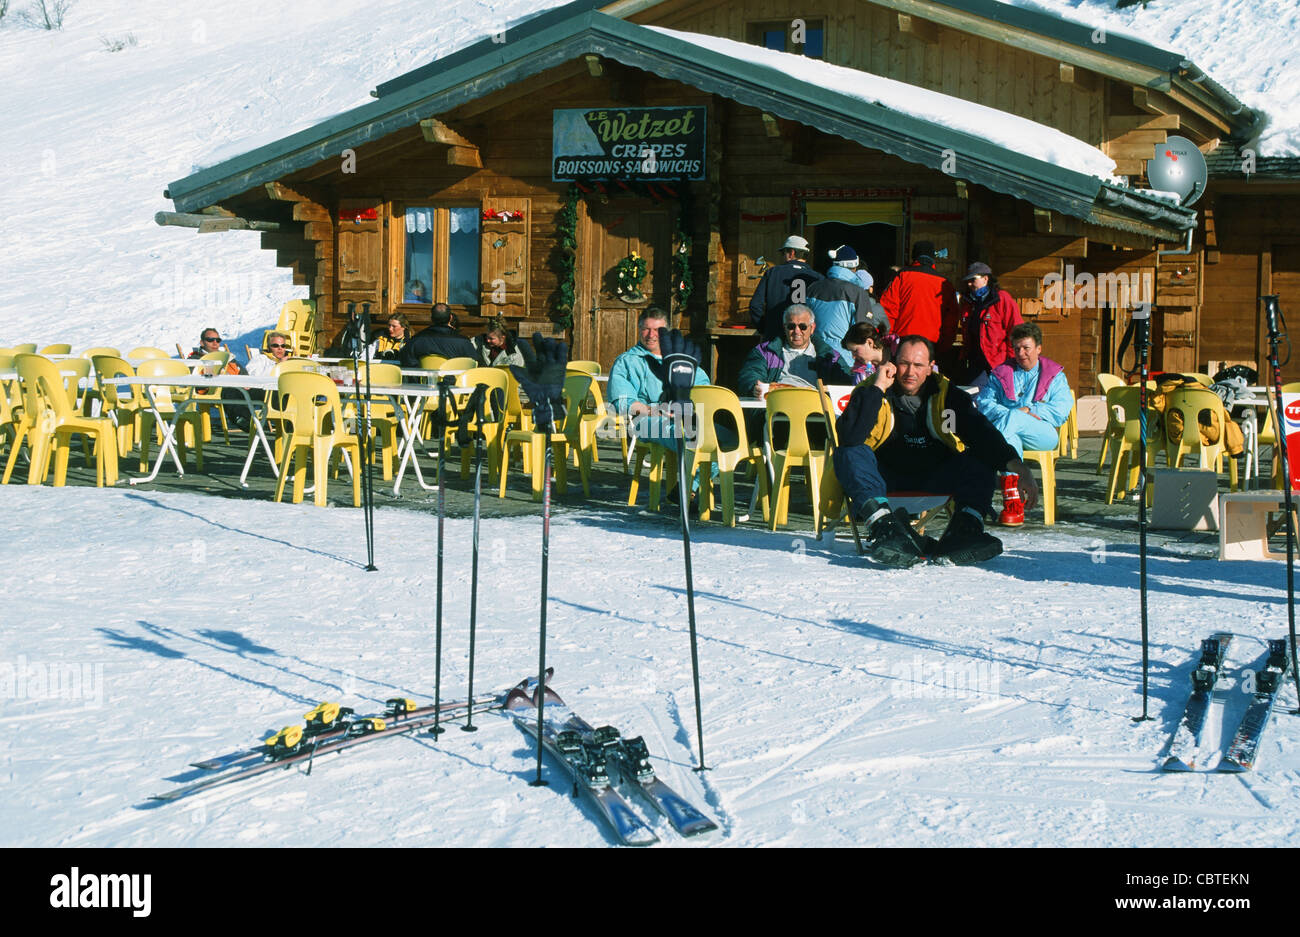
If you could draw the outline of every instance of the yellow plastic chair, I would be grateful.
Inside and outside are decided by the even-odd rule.
[[[370,409],[371,433],[379,442],[377,455],[381,458],[383,480],[392,480],[394,459],[397,448],[397,429],[401,417],[387,397],[371,400]],[[357,369],[355,386],[359,392],[364,390],[368,379],[371,386],[400,386],[402,382],[401,368],[397,364],[375,362],[368,367],[363,363]],[[362,427],[360,401],[350,402],[344,408],[345,419],[351,420],[359,436]]]
[[[142,360],[155,359],[167,359],[171,357],[166,351],[152,346],[140,346],[129,351],[125,357],[132,359]]]
[[[769,514],[769,496],[767,474],[762,448],[748,440],[743,413],[738,397],[731,389],[714,385],[701,385],[691,388],[690,398],[693,405],[697,433],[694,447],[688,447],[686,454],[687,469],[691,479],[698,478],[698,501],[700,521],[708,521],[714,506],[712,480],[713,466],[717,466],[724,525],[735,527],[735,472],[741,465],[750,465],[753,469],[760,488],[765,521]],[[717,436],[717,420],[724,414],[728,415],[738,435],[738,442],[734,449],[724,449]]]
[[[1211,377],[1209,374],[1201,372],[1194,372],[1186,374],[1186,375],[1205,387],[1209,388],[1213,382]]]
[[[35,354],[37,349],[36,343],[22,343],[13,346],[11,350],[14,355],[23,354]]]
[[[570,372],[586,374],[592,378],[587,396],[582,405],[583,413],[580,425],[581,449],[588,451],[592,462],[599,462],[598,445],[598,431],[608,420],[608,412],[599,383],[595,378],[599,372],[597,364],[595,373],[586,367],[574,368],[571,361],[566,369]],[[579,450],[575,449],[573,453],[574,466],[578,466]],[[576,362],[581,365],[595,364],[594,362]]]
[[[510,374],[505,369],[496,367],[475,367],[457,376],[456,387],[487,386],[489,395],[498,401],[502,411],[509,391]],[[483,430],[488,460],[489,474],[498,470],[502,459],[502,445],[504,421],[484,423]],[[468,478],[475,445],[471,444],[460,447],[460,467],[462,480]],[[447,427],[442,445],[447,446],[456,444],[456,431],[454,427]],[[460,395],[456,400],[457,407],[463,407],[469,400],[468,395]],[[491,417],[491,403],[485,405],[485,413]],[[471,429],[478,427],[476,421],[471,420]]]
[[[56,367],[60,374],[68,401],[75,408],[81,408],[82,394],[81,382],[89,377],[92,362],[83,358],[67,358],[55,362]]]
[[[529,452],[525,464],[531,467],[533,500],[541,501],[543,496],[545,451],[543,447],[549,444],[553,455],[557,493],[564,494],[567,488],[567,446],[580,446],[581,401],[586,397],[591,379],[590,375],[575,373],[566,375],[563,390],[565,417],[561,432],[546,434],[536,431],[513,431],[506,434],[501,462],[499,497],[504,499],[507,486],[510,448],[514,446]],[[590,496],[589,480],[590,458],[584,453],[579,463],[584,495]]]
[[[451,371],[472,369],[478,367],[480,363],[473,357],[463,356],[465,357],[455,357],[448,359],[441,365],[440,370],[446,370]]]
[[[293,469],[294,485],[292,502],[296,504],[302,501],[308,455],[313,460],[314,502],[318,507],[325,507],[330,456],[336,447],[352,454],[352,472],[353,506],[361,506],[360,489],[361,443],[357,434],[346,429],[338,390],[331,379],[323,375],[305,371],[287,371],[278,377],[278,389],[287,425],[285,447],[275,497],[277,503],[281,501],[291,465]]]
[[[71,345],[67,343],[55,343],[47,346],[39,351],[39,354],[44,356],[49,355],[66,355],[71,353]]]
[[[1059,452],[1060,457],[1066,457],[1068,452],[1068,457],[1072,459],[1078,459],[1079,432],[1077,414],[1077,397],[1063,427],[1064,434]]]
[[[194,393],[201,402],[195,404],[196,410],[200,413],[204,442],[211,441],[211,414],[214,410],[220,418],[225,443],[230,446],[229,425],[224,411],[220,388],[197,388]],[[202,355],[200,360],[213,362],[213,366],[196,369],[193,373],[214,376],[223,374],[231,356],[231,352],[220,350]]]
[[[439,370],[443,368],[447,360],[444,356],[434,355],[427,355],[420,358],[419,363],[419,368],[427,370]]]
[[[85,350],[81,353],[81,357],[92,361],[97,356],[108,356],[116,358],[121,358],[121,353],[117,348],[106,346],[96,346]]]
[[[1041,490],[1045,525],[1050,526],[1055,525],[1056,507],[1056,483],[1054,465],[1057,458],[1064,456],[1069,444],[1068,422],[1059,428],[1059,446],[1051,450],[1024,450],[1024,461],[1034,460],[1038,462],[1042,481]]]
[[[23,390],[25,411],[37,416],[32,430],[33,442],[30,446],[32,458],[29,470],[28,484],[40,484],[48,474],[49,459],[53,454],[55,467],[54,487],[65,487],[72,435],[81,435],[88,466],[90,462],[88,438],[94,438],[96,487],[115,484],[118,476],[116,427],[109,418],[79,416],[70,400],[58,365],[39,355],[18,355],[15,364]]]
[[[3,475],[0,479],[0,484],[9,484],[17,457],[23,446],[27,445],[29,464],[33,462],[36,454],[37,436],[32,433],[43,411],[29,409],[25,402],[23,382],[19,377],[6,384],[4,390],[5,402],[4,429],[10,448]],[[8,356],[8,370],[16,370],[16,359],[21,354],[34,354],[34,352],[22,352]]]
[[[289,301],[282,306],[278,317],[276,331],[288,333],[295,354],[305,356],[316,353],[316,307],[314,301],[299,299]],[[266,335],[263,340],[265,350]]]
[[[182,467],[185,463],[187,448],[193,447],[195,453],[197,471],[203,471],[203,437],[201,416],[194,408],[184,409],[176,425],[176,443]],[[162,385],[149,385],[149,390],[157,407],[159,418],[168,419],[176,412],[178,405],[184,405],[193,394],[192,389]],[[150,444],[155,432],[161,445],[164,435],[164,426],[157,424],[154,412],[142,400],[140,414],[140,455],[139,470],[144,473],[148,468]],[[188,377],[192,372],[184,362],[167,358],[143,360],[136,369],[137,376],[142,378],[157,377]]]
[[[1168,396],[1165,409],[1167,427],[1169,414],[1176,411],[1181,413],[1183,420],[1181,437],[1167,439],[1165,444],[1166,460],[1171,467],[1181,468],[1187,453],[1196,452],[1201,469],[1213,469],[1216,473],[1222,471],[1223,459],[1227,459],[1231,490],[1237,490],[1239,486],[1236,459],[1229,455],[1224,444],[1225,424],[1230,418],[1217,394],[1207,388],[1183,385]],[[1201,441],[1198,414],[1206,410],[1210,411],[1212,421],[1217,417],[1220,433],[1218,442],[1206,445]]]
[[[568,370],[580,371],[588,374],[594,378],[602,374],[599,362],[587,360],[569,360],[566,366]]]
[[[1140,435],[1139,410],[1139,388],[1135,386],[1113,387],[1107,394],[1107,405],[1121,430],[1118,435],[1108,435],[1108,439],[1114,446],[1114,460],[1111,470],[1106,504],[1113,503],[1118,492],[1121,475],[1126,475],[1126,485],[1124,491],[1132,490],[1137,484],[1140,467],[1134,463]],[[1151,428],[1155,426],[1160,413],[1148,405],[1147,410],[1147,467],[1154,465],[1154,455],[1161,442],[1154,435]],[[1148,403],[1152,397],[1148,391]]]
[[[643,468],[648,468],[649,492],[648,509],[653,512],[659,511],[662,495],[671,492],[677,483],[677,461],[675,452],[658,443],[642,439],[629,443],[632,447],[631,464],[628,471],[631,477],[627,506],[634,506],[637,501]]]
[[[116,356],[100,355],[92,359],[99,393],[102,403],[100,416],[112,420],[117,428],[118,455],[125,458],[134,447],[140,424],[140,395],[130,386],[117,386],[104,383],[113,378],[137,376],[135,370],[126,360]]]
[[[1107,406],[1108,423],[1103,433],[1096,474],[1100,475],[1104,473],[1111,438],[1122,436],[1123,430],[1122,425],[1117,421],[1113,409]],[[1107,373],[1101,373],[1096,377],[1103,396],[1109,395],[1109,391],[1113,388],[1126,386],[1126,382],[1119,376]]]
[[[821,530],[820,482],[825,463],[825,445],[813,446],[810,441],[807,424],[812,420],[824,427],[825,423],[818,392],[811,388],[779,388],[769,392],[766,401],[766,432],[771,452],[773,479],[771,493],[772,502],[770,529],[775,530],[788,522],[790,469],[800,466],[804,468],[812,515],[814,530]],[[775,449],[773,427],[779,422],[788,423],[789,435],[785,449]]]

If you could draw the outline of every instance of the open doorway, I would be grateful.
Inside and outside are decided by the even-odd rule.
[[[891,268],[901,263],[905,214],[904,199],[832,200],[810,200],[805,202],[805,228],[813,249],[812,266],[824,275],[831,263],[828,252],[842,245],[853,247],[860,259],[859,269],[868,270],[875,281],[874,292],[878,297],[891,277]]]
[[[874,223],[854,225],[831,221],[813,227],[811,240],[814,256],[813,267],[824,275],[831,264],[828,252],[842,245],[851,246],[859,256],[859,269],[868,269],[877,285],[874,290],[877,296],[880,292],[879,284],[888,280],[891,266],[898,264],[898,235],[899,229],[884,223]]]

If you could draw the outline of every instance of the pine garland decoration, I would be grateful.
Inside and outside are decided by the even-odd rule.
[[[552,299],[551,319],[562,329],[567,330],[573,326],[575,301],[575,292],[577,207],[580,196],[578,186],[570,184],[566,200],[556,216],[556,246],[552,254],[552,268],[558,277],[558,284]]]
[[[672,270],[673,280],[670,292],[675,309],[679,314],[683,313],[693,291],[693,280],[691,261],[693,240],[690,233],[693,216],[693,201],[689,184],[682,184],[680,193],[678,210],[676,218],[675,246],[673,255]]]

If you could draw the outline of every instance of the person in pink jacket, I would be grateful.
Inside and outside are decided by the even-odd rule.
[[[971,264],[963,280],[964,288],[959,304],[959,318],[962,340],[954,377],[960,382],[981,387],[987,382],[989,373],[1009,359],[1011,352],[1008,337],[1012,328],[1024,322],[1017,304],[1013,297],[999,286],[989,266],[981,261]]]

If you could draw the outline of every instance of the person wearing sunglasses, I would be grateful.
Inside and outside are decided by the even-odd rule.
[[[815,314],[808,305],[793,305],[787,308],[783,316],[783,336],[755,346],[742,365],[738,382],[741,394],[764,399],[772,385],[815,387],[819,379],[828,384],[852,384],[852,375],[836,352],[817,335]]]
[[[275,366],[291,357],[291,337],[281,332],[270,332],[266,343],[268,354],[264,355],[254,355],[250,360],[247,367],[247,372],[250,376],[259,377],[268,377],[273,374]]]

